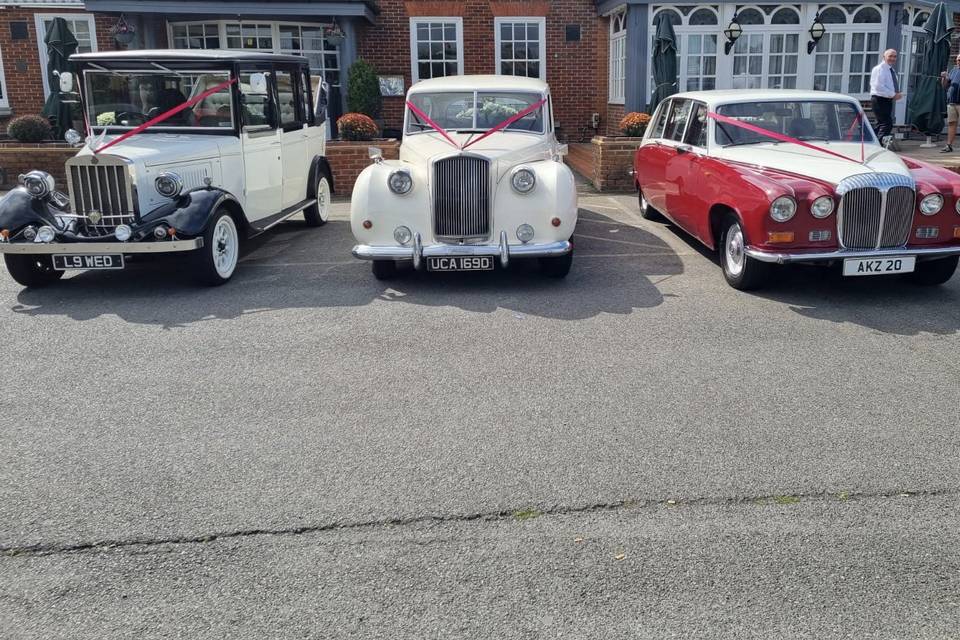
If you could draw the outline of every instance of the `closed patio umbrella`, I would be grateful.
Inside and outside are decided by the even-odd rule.
[[[950,53],[950,40],[952,17],[945,4],[941,2],[935,6],[928,20],[923,26],[929,37],[923,53],[919,76],[916,87],[909,103],[910,123],[920,131],[928,136],[939,134],[943,129],[946,106],[946,95],[941,83],[940,73],[947,69]]]
[[[44,40],[47,48],[47,76],[50,94],[46,102],[42,113],[50,119],[57,139],[61,139],[65,131],[72,126],[71,104],[62,101],[59,89],[59,79],[54,72],[73,71],[73,66],[69,61],[69,56],[76,52],[78,45],[77,40],[70,30],[63,18],[58,17],[53,20]]]
[[[677,57],[676,36],[667,12],[662,12],[657,18],[654,25],[655,31],[652,60],[655,85],[648,110],[650,114],[663,99],[677,92],[678,77],[677,72]]]

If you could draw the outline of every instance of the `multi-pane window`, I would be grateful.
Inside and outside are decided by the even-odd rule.
[[[226,23],[226,49],[249,49],[270,51],[274,49],[272,25],[268,23],[257,24],[251,23]]]
[[[97,50],[95,35],[95,23],[93,14],[35,14],[35,24],[37,29],[40,63],[40,67],[45,70],[47,66],[47,46],[44,41],[47,33],[55,18],[59,17],[65,20],[69,29],[74,35],[78,43],[77,53],[87,53]],[[45,95],[49,95],[48,76],[45,71],[41,74]]]
[[[411,18],[411,42],[412,76],[414,82],[431,78],[458,75],[462,73],[462,22],[460,18],[431,18],[425,19]]]
[[[828,30],[816,47],[814,59],[814,89],[846,93],[863,96],[869,95],[870,70],[879,62],[882,37],[886,32],[881,11],[878,6],[843,5],[829,7],[820,12],[820,18]]]
[[[770,45],[768,77],[768,88],[775,89],[797,89],[798,62],[799,56],[799,35],[790,33],[777,33],[770,35]]]
[[[838,92],[843,92],[844,64],[844,53],[848,33],[827,33],[818,43],[814,60],[814,90]]]
[[[744,32],[733,47],[733,89],[750,89],[761,88],[764,56],[764,33],[750,33]]]
[[[495,24],[496,34],[497,74],[511,75],[545,79],[545,18],[497,18]]]
[[[625,102],[626,56],[626,12],[622,11],[610,16],[609,65],[609,103],[621,104]]]
[[[171,26],[173,48],[180,49],[221,49],[219,26],[217,22],[211,23],[191,23],[175,24]]]
[[[686,47],[684,52],[686,60],[686,91],[716,89],[717,36],[714,34],[687,34],[685,41]]]
[[[851,47],[849,67],[850,74],[848,92],[852,94],[870,93],[870,74],[880,56],[880,34],[876,32],[869,33],[853,32],[851,39]]]
[[[337,47],[327,42],[323,36],[323,27],[319,25],[312,25],[280,24],[279,29],[279,49],[281,53],[303,56],[308,59],[312,75],[316,77],[322,77],[331,85],[338,85],[340,69],[339,52]]]

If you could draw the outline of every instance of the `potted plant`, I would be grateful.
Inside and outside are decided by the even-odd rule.
[[[38,115],[25,115],[13,119],[8,125],[7,130],[8,135],[19,142],[28,142],[32,143],[45,141],[50,139],[52,130],[50,123],[45,117]]]
[[[337,120],[337,126],[341,139],[349,141],[370,141],[379,135],[379,129],[375,122],[365,114],[359,113],[347,113]]]
[[[647,113],[631,112],[624,116],[619,125],[620,130],[624,136],[633,137],[643,137],[651,118]]]

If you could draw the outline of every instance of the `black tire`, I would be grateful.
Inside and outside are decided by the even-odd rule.
[[[59,280],[65,272],[53,269],[52,257],[45,255],[22,255],[4,254],[4,259],[8,272],[15,281],[23,286],[36,288],[46,286]]]
[[[197,281],[201,284],[212,286],[221,286],[231,279],[238,263],[240,246],[240,235],[236,223],[230,214],[224,207],[219,207],[211,218],[203,237],[203,246],[193,252],[194,270]],[[221,222],[227,229],[228,235],[232,229],[232,237],[228,239],[221,238]],[[233,250],[233,255],[222,264],[220,260],[224,253]],[[231,263],[228,268],[224,265]]]
[[[571,238],[571,249],[567,254],[558,257],[542,258],[539,259],[539,266],[542,273],[547,276],[553,278],[565,278],[569,273],[572,266],[574,252]]]
[[[320,167],[317,172],[316,181],[313,186],[310,196],[317,198],[317,203],[306,208],[303,212],[304,219],[308,226],[315,227],[321,226],[326,224],[329,218],[331,204],[330,199],[332,194],[331,179],[326,168]]]
[[[379,280],[389,280],[395,278],[397,274],[397,263],[393,260],[374,260],[371,262],[372,272],[375,278]]]
[[[647,202],[643,194],[642,189],[638,188],[638,200],[641,217],[646,220],[661,222],[665,220],[664,216]]]
[[[729,285],[734,288],[743,291],[759,289],[766,285],[770,279],[772,266],[768,263],[761,262],[745,254],[746,238],[739,220],[731,215],[724,220],[720,244],[718,248],[724,277]]]
[[[910,279],[916,284],[926,286],[934,286],[943,284],[949,281],[956,271],[960,262],[960,256],[953,256],[934,260],[918,262],[916,270],[910,275]]]

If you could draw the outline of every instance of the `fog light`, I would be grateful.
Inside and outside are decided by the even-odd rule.
[[[794,232],[768,232],[768,243],[793,243],[795,236]]]
[[[37,236],[37,232],[36,228],[32,226],[28,226],[22,232],[24,239],[31,242],[35,240]]]
[[[562,221],[557,217],[553,217],[551,221],[552,226],[557,227],[559,227],[562,223]]]
[[[521,224],[516,231],[517,238],[523,243],[527,243],[533,239],[535,234],[534,228],[528,224]]]
[[[809,233],[809,240],[812,242],[817,242],[828,241],[832,238],[832,234],[830,230],[814,230]]]
[[[918,227],[916,233],[916,237],[922,239],[931,239],[939,237],[939,227],[927,226],[929,227]]]
[[[412,238],[412,234],[409,228],[405,226],[398,226],[394,232],[394,237],[397,242],[402,245],[406,245]]]
[[[154,237],[158,240],[160,240],[166,237],[167,233],[166,229],[162,226],[158,226],[154,228],[153,233]]]
[[[121,242],[126,242],[131,238],[132,234],[132,228],[125,224],[119,224],[115,229],[114,234],[117,240]]]
[[[362,223],[363,228],[368,230],[372,228],[372,222],[369,220],[364,220]]]
[[[37,238],[40,242],[47,243],[51,242],[55,239],[56,233],[53,227],[44,225],[40,228],[37,233]]]

